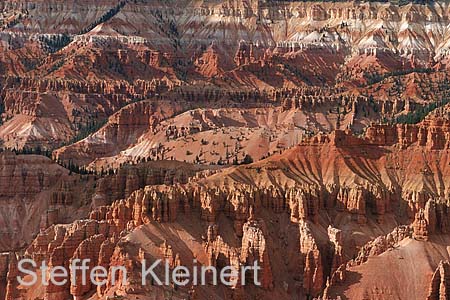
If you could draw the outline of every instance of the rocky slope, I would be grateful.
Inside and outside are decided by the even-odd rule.
[[[104,1],[100,3],[80,2],[55,1],[5,1],[2,5],[2,21],[0,66],[2,70],[1,89],[3,124],[0,128],[0,136],[8,147],[15,148],[44,146],[53,150],[101,122],[127,104],[175,90],[174,98],[199,99],[197,95],[207,87],[225,93],[258,90],[272,91],[269,97],[263,97],[256,103],[268,101],[280,105],[298,101],[293,94],[284,99],[277,96],[286,88],[303,88],[310,85],[338,87],[348,94],[362,94],[384,109],[378,119],[406,112],[431,101],[441,99],[448,95],[448,79],[446,73],[448,54],[448,3],[438,2],[422,5],[411,4],[400,6],[389,3],[324,2],[320,3],[247,0],[234,1]],[[311,94],[311,101],[319,102],[321,95]],[[317,124],[307,125],[307,130],[315,130]],[[185,90],[188,85],[192,94],[187,97]],[[372,106],[363,105],[365,110],[370,111]]]
[[[174,297],[194,296],[203,299],[212,296],[216,299],[256,297],[290,299],[292,294],[328,298],[343,296],[353,299],[364,297],[368,299],[411,298],[418,299],[446,292],[435,287],[445,273],[445,263],[438,262],[448,260],[448,253],[439,247],[446,244],[448,229],[448,160],[448,121],[436,120],[416,126],[372,126],[362,139],[342,131],[316,136],[280,154],[250,165],[225,170],[219,174],[188,183],[150,186],[123,194],[124,199],[115,201],[110,205],[94,207],[88,219],[65,225],[55,225],[40,233],[24,255],[39,261],[46,260],[51,265],[68,265],[71,258],[89,257],[106,266],[125,265],[133,275],[125,285],[108,285],[101,289],[74,289],[67,286],[50,286],[36,290],[21,290],[23,297],[44,297],[55,300],[67,296],[86,297],[93,292],[98,296],[113,295],[134,295],[163,297],[164,290],[156,286],[139,286],[139,262],[142,257],[168,259],[172,266],[183,265],[190,267],[194,257],[203,265],[244,265],[255,259],[263,266],[261,273],[263,286],[239,285],[230,290],[225,287],[180,287],[172,291]],[[400,265],[387,277],[380,266],[393,263]],[[421,283],[413,289],[397,286],[402,279]],[[410,262],[420,257],[420,265]],[[15,286],[14,282],[6,280],[8,286]]]
[[[187,104],[170,103],[161,105],[152,101],[143,101],[126,107],[111,117],[104,127],[84,140],[55,151],[53,156],[64,161],[72,160],[81,165],[88,165],[92,168],[117,168],[121,163],[143,159],[173,159],[204,164],[230,164],[243,161],[247,154],[257,160],[295,145],[314,132],[348,128],[360,129],[380,117],[374,110],[368,111],[365,118],[357,111],[369,101],[364,96],[336,96],[326,99],[324,95],[315,99],[304,94],[298,101],[287,101],[283,106],[260,108],[196,108],[182,113],[181,106],[186,110]],[[291,91],[290,94],[300,94],[306,91]],[[334,108],[341,105],[342,100],[342,108]]]
[[[8,151],[0,153],[0,171],[1,175],[0,198],[0,221],[2,225],[0,251],[18,250],[24,247],[35,237],[39,230],[43,230],[54,224],[69,223],[77,219],[84,218],[88,215],[90,208],[111,203],[116,199],[129,196],[132,192],[148,185],[186,183],[193,178],[200,178],[213,173],[217,170],[169,161],[142,163],[138,165],[124,165],[113,174],[103,174],[102,178],[92,175],[81,175],[73,173],[44,156],[32,155],[18,155]]]
[[[0,145],[0,252],[0,300],[75,299],[281,299],[447,299],[450,294],[449,275],[450,119],[448,62],[450,57],[449,4],[442,1],[400,5],[389,2],[323,2],[244,0],[118,1],[9,0],[0,2]],[[261,287],[239,281],[233,286],[175,286],[140,285],[140,264],[142,259],[163,259],[175,266],[247,266],[257,261],[261,267]],[[18,285],[17,261],[24,257],[53,266],[69,266],[71,261],[84,258],[109,270],[106,286],[81,285],[79,276],[62,286],[37,284],[31,288]],[[112,284],[113,266],[124,266],[130,275],[123,284]],[[51,153],[52,159],[36,155],[15,155],[12,150],[23,153]]]
[[[0,220],[2,227],[0,247],[1,251],[17,250],[27,245],[41,229],[45,229],[52,224],[72,221],[82,215],[77,211],[87,203],[83,193],[74,192],[81,188],[89,189],[90,183],[68,175],[69,171],[59,166],[47,158],[36,156],[17,156],[13,153],[4,152],[0,154],[1,185],[0,190],[0,201],[1,211]]]

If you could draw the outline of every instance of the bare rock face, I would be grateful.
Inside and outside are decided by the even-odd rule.
[[[96,234],[96,226],[95,222],[77,222],[67,230],[61,244],[57,245],[51,253],[47,253],[48,263],[49,268],[60,266],[62,266],[69,270],[70,262],[70,258],[74,257],[79,258],[87,244],[85,244],[76,252],[81,243],[83,242],[86,236],[91,236]],[[69,281],[64,285],[57,285],[51,282],[49,284],[46,288],[45,291],[46,298],[52,299],[56,299],[69,296],[71,288],[70,281]],[[80,289],[74,288],[73,292],[76,297],[84,294],[83,288]]]
[[[303,256],[304,269],[303,278],[303,286],[306,295],[313,296],[317,296],[321,291],[323,287],[324,283],[324,272],[323,268],[322,255],[307,223],[302,221],[299,226],[300,228],[300,252]]]
[[[114,275],[118,283],[114,286],[119,290],[123,290],[127,293],[139,293],[140,289],[140,281],[131,277],[137,272],[134,272],[135,263],[131,257],[126,249],[127,243],[119,242],[116,246],[113,253],[111,257],[110,265],[107,282],[106,289],[111,288],[113,280],[112,279]],[[124,280],[125,273],[121,271],[117,274],[113,274],[112,270],[114,266],[118,267],[122,266],[126,268],[126,273],[131,275],[126,277],[127,281]],[[135,284],[132,284],[134,280]]]
[[[102,267],[107,268],[109,267],[114,250],[116,245],[114,236],[111,238],[105,239],[101,245],[100,248],[98,255],[98,263],[97,265]],[[102,285],[97,287],[97,294],[99,295],[103,295],[107,287],[104,285]],[[98,282],[99,281],[103,280],[103,278],[97,278]]]
[[[428,225],[427,221],[425,217],[424,209],[420,209],[418,213],[416,215],[413,225],[413,237],[417,239],[426,240],[424,241],[428,240]]]
[[[103,245],[105,241],[105,236],[98,234],[100,235],[95,235],[81,242],[76,250],[69,263],[71,264],[75,260],[81,260],[90,259],[90,265],[88,265],[89,269],[93,269],[97,264],[99,260],[100,250]],[[81,273],[71,282],[70,292],[74,299],[82,299],[82,297],[93,289],[90,279],[87,280],[87,282],[83,282]]]
[[[326,298],[371,299],[423,299],[423,280],[436,269],[429,288],[429,299],[449,299],[447,290],[450,195],[450,133],[449,106],[445,107],[449,92],[450,45],[448,4],[440,1],[404,5],[376,2],[319,2],[244,0],[222,1],[211,0],[119,1],[5,0],[0,3],[0,134],[2,148],[51,152],[55,161],[98,171],[95,175],[74,174],[43,156],[17,155],[7,150],[0,153],[0,251],[7,251],[0,255],[0,299],[44,299],[48,300],[153,296],[158,300],[166,298],[165,291],[178,299],[259,299]],[[219,267],[260,265],[262,287],[244,285],[240,278],[233,288],[221,287],[141,287],[138,283],[141,258],[163,258],[173,267],[187,265],[195,257],[201,265]],[[32,290],[18,286],[16,263],[22,255],[51,266],[68,266],[75,260],[89,258],[92,265],[108,267],[107,285],[96,288],[77,277],[65,285],[39,286]],[[130,276],[123,285],[118,277],[119,286],[112,286],[112,266],[124,266]],[[401,282],[415,282],[417,287],[409,289],[395,284]],[[406,268],[417,259],[417,269]]]
[[[176,220],[180,209],[185,210],[187,206],[182,204],[186,195],[179,190],[171,188],[162,190],[148,187],[134,192],[127,199],[114,202],[111,206],[97,208],[91,214],[91,220],[75,223],[67,227],[52,227],[41,233],[27,251],[27,255],[37,259],[47,259],[50,266],[64,265],[68,267],[71,261],[88,257],[102,265],[121,265],[128,261],[130,268],[135,264],[131,258],[127,258],[126,252],[119,255],[117,248],[113,252],[114,244],[107,237],[120,236],[136,227],[149,222],[172,222]],[[239,237],[242,231],[241,246],[237,248],[229,245],[218,235],[216,226],[209,226],[205,248],[205,252],[209,258],[209,264],[221,267],[231,264],[238,269],[242,265],[252,266],[255,261],[261,267],[260,280],[263,288],[269,290],[273,289],[273,276],[268,247],[269,241],[265,221],[255,218],[253,207],[246,213],[248,219],[236,233]],[[305,286],[309,293],[318,293],[323,281],[323,274],[321,258],[317,245],[306,227],[301,227],[302,240],[299,251],[303,256],[305,268],[305,281],[312,284]],[[46,294],[49,299],[71,294],[75,297],[81,297],[90,291],[92,287],[79,285],[75,287],[63,286],[59,287],[51,285],[46,288]],[[178,256],[168,244],[164,243],[161,250],[165,259],[171,262],[172,267],[180,264]],[[111,286],[96,289],[99,295],[103,295]],[[200,207],[200,204],[193,204],[194,207]],[[81,278],[76,278],[77,283]]]
[[[392,248],[400,242],[405,239],[413,236],[413,232],[409,226],[398,226],[390,233],[385,236],[380,236],[373,240],[369,242],[361,248],[359,252],[355,258],[347,263],[348,266],[359,265],[367,261],[371,257],[377,256],[383,253]]]
[[[5,113],[8,120],[0,130],[0,135],[4,141],[4,145],[10,148],[35,148],[39,147],[47,149],[58,147],[70,141],[82,129],[91,126],[117,111],[121,107],[130,102],[135,87],[123,87],[121,83],[101,82],[59,81],[55,79],[40,79],[34,80],[20,77],[16,78],[9,78],[4,84]],[[150,97],[155,91],[149,82],[148,86],[141,86]],[[106,95],[111,93],[106,101],[101,100],[99,93],[103,91]],[[48,126],[54,126],[54,131],[48,130]],[[102,108],[100,109],[93,103],[98,103]],[[12,132],[7,128],[16,128]],[[38,132],[36,134],[30,133],[30,131]]]
[[[44,217],[39,217],[36,224],[42,223],[40,232],[25,252],[25,256],[40,262],[47,261],[49,266],[68,266],[76,259],[91,258],[92,265],[113,266],[125,266],[131,275],[126,284],[113,287],[109,273],[107,285],[97,288],[80,284],[81,277],[74,278],[76,285],[50,285],[43,288],[42,298],[59,299],[72,296],[76,299],[81,299],[94,292],[101,298],[117,291],[124,295],[149,292],[135,283],[139,273],[139,259],[148,256],[147,251],[170,262],[171,268],[189,264],[189,252],[182,245],[188,241],[193,256],[200,258],[203,265],[222,267],[231,265],[237,268],[251,265],[255,260],[261,267],[262,290],[269,296],[280,293],[287,297],[293,292],[309,297],[329,296],[338,287],[344,287],[352,277],[353,268],[362,268],[376,258],[388,256],[389,250],[411,241],[423,243],[448,232],[447,165],[439,163],[446,160],[447,151],[427,146],[429,142],[422,135],[410,143],[391,138],[392,128],[382,127],[375,130],[369,128],[367,136],[362,138],[353,137],[349,131],[337,131],[332,134],[324,134],[305,140],[296,147],[262,161],[226,170],[202,179],[193,179],[199,170],[177,162],[146,162],[135,166],[129,165],[98,180],[95,188],[89,187],[94,199],[88,220],[80,220],[64,225],[56,225],[61,214],[46,210]],[[17,178],[24,197],[49,189],[51,207],[61,209],[80,201],[75,189],[64,181],[56,185],[43,175],[34,175],[37,168],[15,170],[21,157],[6,153],[3,157],[6,174],[21,174]],[[17,272],[11,264],[9,255],[0,257],[1,282],[11,299],[23,296],[26,291],[18,289],[14,279]],[[256,293],[253,287],[247,287],[238,281],[231,294],[244,300],[246,293]],[[344,226],[358,226],[364,239],[348,236]],[[375,222],[385,233],[376,235],[366,228]],[[189,228],[189,233],[181,231],[176,237],[163,228]],[[156,235],[144,242],[143,235],[150,227]],[[280,257],[280,249],[290,249],[285,253],[295,264],[295,269],[285,257]],[[430,174],[442,174],[441,180],[429,181]],[[11,186],[3,185],[5,196],[12,193]],[[292,278],[283,275],[288,270],[296,273]],[[346,250],[356,254],[354,259],[349,260]],[[420,123],[410,128],[422,128]],[[405,224],[394,228],[393,224]],[[438,189],[436,182],[442,182]],[[184,237],[184,243],[177,242]],[[62,178],[71,176],[62,174]],[[289,236],[283,237],[285,231]]]
[[[181,250],[176,238],[158,232],[161,237],[154,240],[152,248],[139,242],[146,228],[156,228],[162,223],[168,227],[183,221],[185,225],[197,219],[203,236],[192,256],[202,258],[203,264],[221,268],[228,265],[239,267],[255,261],[262,267],[261,276],[262,287],[269,296],[272,292],[289,293],[295,289],[304,296],[318,297],[333,292],[336,287],[345,286],[351,275],[348,270],[365,264],[412,238],[424,240],[447,231],[447,204],[430,190],[424,190],[422,185],[410,183],[399,191],[394,187],[399,186],[396,177],[409,182],[402,161],[418,161],[418,165],[408,169],[409,174],[423,174],[423,167],[410,148],[421,149],[431,156],[428,168],[438,170],[444,166],[432,164],[434,155],[444,153],[413,144],[405,149],[387,145],[381,146],[366,139],[358,139],[343,131],[330,136],[317,137],[268,160],[230,170],[190,182],[153,185],[147,183],[163,183],[165,176],[154,177],[154,173],[133,168],[103,179],[103,185],[98,186],[97,193],[111,191],[116,194],[104,199],[122,198],[93,208],[88,219],[67,225],[55,225],[40,233],[25,254],[38,261],[47,260],[50,266],[69,266],[71,260],[88,257],[104,266],[123,265],[138,277],[139,258],[146,257],[148,249],[157,249],[155,255],[169,261],[171,267],[187,264],[186,253]],[[350,243],[339,225],[343,217],[356,226],[378,222],[380,227],[392,217],[409,224],[395,228],[391,233],[370,238],[363,242],[355,239]],[[115,289],[109,281],[107,285],[96,290],[92,287],[48,286],[45,290],[46,297],[53,299],[70,296],[82,297],[95,291],[100,298]],[[292,266],[282,266],[275,249],[291,248],[290,259],[296,262],[295,280],[278,275],[281,270],[288,270]],[[381,170],[377,176],[361,176],[365,171],[355,172],[353,158],[361,165],[372,166],[370,170]],[[122,294],[145,291],[135,284],[135,279],[129,279],[129,284],[118,287]],[[291,228],[292,238],[287,240],[275,234],[281,228]],[[238,282],[234,292],[236,297],[250,291]],[[383,173],[397,167],[399,176],[387,178]],[[357,253],[353,260],[348,261],[344,249]],[[252,184],[239,179],[242,174],[254,179]],[[392,157],[379,149],[388,149],[396,154]],[[295,233],[299,236],[294,246],[290,245]],[[314,182],[304,178],[314,178],[322,180]],[[340,173],[335,172],[334,167],[339,167]],[[286,165],[296,166],[289,170]]]
[[[199,97],[207,87],[216,93],[235,93],[240,97],[218,97],[231,99],[234,105],[245,106],[245,93],[273,90],[278,95],[268,95],[254,102],[269,102],[289,108],[301,107],[311,112],[310,108],[320,106],[321,113],[334,110],[330,124],[340,124],[326,130],[356,126],[359,131],[371,122],[400,113],[413,111],[415,107],[438,100],[445,91],[445,70],[449,64],[448,36],[433,32],[444,32],[448,25],[447,10],[439,3],[406,6],[344,2],[321,3],[249,1],[245,0],[220,2],[210,1],[153,2],[105,1],[100,5],[88,2],[35,1],[6,1],[1,10],[0,25],[3,29],[0,46],[3,54],[0,60],[5,78],[1,78],[4,107],[0,137],[9,148],[42,147],[55,149],[113,116],[114,126],[102,129],[105,153],[121,152],[150,119],[136,118],[136,124],[125,118],[118,121],[116,113],[126,116],[126,106],[148,98],[158,102],[167,91],[173,92],[173,99],[194,103],[203,98],[210,100],[217,97]],[[83,162],[102,156],[91,152],[102,152],[99,140],[92,138],[69,149],[61,149],[56,153],[65,159],[74,157]],[[445,147],[444,133],[431,129],[423,134],[429,148]],[[315,122],[302,115],[300,120],[307,131],[318,132],[326,122]],[[344,117],[325,101],[327,94],[344,106]],[[337,93],[324,93],[324,89],[315,86],[312,94],[307,86],[315,85],[323,87],[324,83],[332,90],[342,90]],[[394,82],[391,75],[398,71],[407,84]],[[294,97],[279,97],[290,89]],[[369,94],[373,97],[354,96],[350,94]],[[413,139],[406,130],[405,139]],[[359,26],[351,26],[350,22],[358,22]],[[86,9],[92,12],[88,17],[85,13]],[[367,82],[377,88],[366,87]]]
[[[332,277],[338,271],[339,267],[343,264],[345,259],[343,251],[344,251],[343,246],[343,235],[342,231],[336,228],[331,227],[331,225],[330,225],[327,230],[329,239],[332,244],[332,249],[333,253],[332,256],[331,271]]]
[[[292,188],[286,192],[286,197],[289,202],[291,214],[291,222],[299,222],[302,220],[310,220],[316,223],[318,222],[320,202],[320,198],[317,190],[313,190],[306,192],[299,188]]]
[[[69,267],[74,260],[90,259],[91,268],[98,265],[104,266],[108,266],[114,245],[109,238],[114,232],[115,226],[104,222],[98,222],[91,220],[79,221],[67,226],[54,226],[45,231],[40,233],[36,239],[26,251],[26,255],[37,262],[47,261],[49,268],[58,266],[62,266],[69,270]],[[51,281],[45,289],[45,296],[49,299],[58,299],[72,295],[78,300],[93,289],[90,282],[83,284],[80,272],[77,277],[73,278],[74,282],[68,281],[66,285],[54,285]]]
[[[366,224],[365,209],[365,202],[364,200],[366,191],[362,188],[358,188],[352,189],[341,188],[337,196],[338,203],[342,208],[346,208],[351,211],[355,215],[356,219],[359,224]]]
[[[3,177],[2,184],[2,196],[6,197],[7,196],[11,197],[15,195],[29,196],[41,192],[50,186],[51,182],[57,177],[62,175],[67,172],[62,168],[58,168],[49,160],[42,157],[34,157],[18,156],[12,152],[6,151],[1,154],[1,161]],[[51,166],[54,171],[58,172],[51,177],[44,173],[43,169],[48,166]],[[32,173],[28,169],[32,169],[33,165],[41,168],[41,170],[37,170]],[[26,177],[20,178],[21,175],[26,175]],[[13,185],[12,182],[17,182],[17,185]],[[27,165],[28,162],[31,165]]]
[[[17,299],[19,296],[18,289],[17,291],[18,285],[16,279],[16,278],[19,274],[18,267],[18,261],[17,257],[15,253],[10,253],[9,258],[9,263],[7,276],[7,280],[6,293],[5,300],[10,300]]]
[[[254,45],[251,42],[248,46],[245,42],[240,42],[239,45],[237,52],[234,59],[235,62],[238,67],[242,65],[246,65],[256,62]]]
[[[424,121],[418,125],[408,125],[386,126],[382,125],[370,127],[366,134],[366,138],[373,143],[381,145],[389,145],[398,144],[403,147],[407,147],[417,142],[421,146],[423,146],[430,150],[444,149],[448,149],[449,145],[449,139],[450,125],[447,120],[436,118],[430,119]]]
[[[53,224],[74,221],[68,212],[75,215],[77,210],[75,206],[82,207],[87,196],[93,180],[81,181],[79,177],[69,176],[69,171],[65,169],[43,156],[25,155],[17,155],[8,151],[0,153],[0,177],[2,178],[0,186],[0,205],[2,209],[0,216],[0,223],[2,224],[0,250],[15,250],[31,240],[40,229],[44,229]],[[86,188],[86,192],[81,193],[75,190],[82,185]]]
[[[240,259],[243,264],[252,266],[256,260],[256,262],[261,268],[261,284],[262,288],[267,289],[273,288],[273,277],[268,250],[266,247],[266,238],[263,232],[267,230],[263,221],[258,221],[250,219],[243,227],[243,233]]]
[[[226,69],[229,69],[229,66],[222,60],[224,59],[220,52],[219,48],[214,43],[204,52],[203,52],[201,56],[196,59],[195,64],[198,72],[204,76],[210,78],[220,75],[224,73]]]
[[[131,104],[121,109],[110,117],[106,125],[98,132],[87,140],[83,140],[69,147],[63,147],[54,152],[55,158],[64,161],[75,160],[80,165],[86,164],[92,161],[93,158],[114,155],[132,145],[140,138],[142,134],[148,130],[151,131],[155,127],[163,120],[182,110],[180,104],[166,100],[167,101],[142,101]],[[103,168],[109,169],[108,165]]]
[[[448,261],[441,261],[438,266],[432,277],[432,278],[428,294],[427,300],[435,300],[447,299],[450,293],[449,286],[449,279],[450,265]]]
[[[153,162],[141,163],[138,165],[126,165],[116,171],[115,173],[100,179],[98,182],[93,196],[94,206],[100,206],[110,204],[115,200],[129,197],[135,191],[143,188],[148,185],[163,185],[184,184],[197,176],[204,168],[176,162],[165,161]]]

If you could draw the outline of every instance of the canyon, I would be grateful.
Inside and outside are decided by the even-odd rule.
[[[287,110],[300,109],[304,112],[325,113],[331,109],[335,115],[331,119],[312,116],[304,128],[315,133],[350,125],[359,130],[375,119],[392,118],[446,97],[448,92],[447,64],[448,56],[448,5],[444,2],[422,5],[411,4],[400,6],[389,3],[370,2],[355,4],[345,2],[331,3],[253,1],[172,1],[161,3],[157,1],[103,1],[99,4],[61,1],[35,2],[5,1],[2,5],[2,54],[0,58],[3,124],[0,128],[0,136],[7,148],[42,147],[54,150],[79,138],[80,132],[91,131],[128,104],[147,99],[158,102],[161,97],[189,102],[189,108],[222,108],[225,102],[237,107],[282,107]],[[357,107],[362,105],[365,111],[351,122]],[[338,112],[335,101],[343,105]]]
[[[175,181],[165,181],[179,177],[173,174],[156,177],[155,171],[140,171],[141,164],[121,169],[118,174],[100,179],[88,217],[66,224],[54,224],[41,231],[22,255],[38,262],[47,261],[51,265],[67,265],[75,258],[91,258],[104,266],[124,265],[134,277],[128,278],[127,284],[95,289],[87,287],[79,289],[68,286],[47,286],[24,290],[14,285],[14,278],[6,275],[17,271],[9,265],[5,267],[5,284],[11,287],[5,298],[25,297],[31,299],[40,290],[46,299],[59,299],[71,296],[77,299],[103,297],[115,295],[141,295],[139,299],[146,299],[144,295],[164,295],[164,290],[157,286],[139,286],[140,262],[142,258],[167,259],[172,266],[183,265],[189,267],[194,258],[203,265],[228,264],[238,266],[245,265],[256,259],[262,267],[262,287],[238,286],[232,290],[222,287],[180,287],[171,292],[175,299],[195,295],[200,299],[204,297],[246,299],[251,297],[292,299],[293,293],[301,298],[320,297],[327,300],[340,295],[353,299],[432,298],[443,292],[438,283],[446,273],[448,233],[448,158],[450,121],[433,117],[418,125],[376,125],[369,127],[364,138],[355,137],[348,131],[338,131],[313,137],[288,150],[252,164],[219,170],[191,170]],[[402,282],[388,276],[405,276],[402,280],[411,281],[411,266],[417,268],[414,273],[415,289],[395,285]],[[397,264],[399,269],[388,275],[383,268],[387,264]],[[163,162],[149,162],[158,166]],[[11,262],[10,255],[4,261]]]
[[[448,74],[450,51],[450,5],[444,1],[425,2],[391,1],[387,2],[238,0],[105,0],[97,1],[49,0],[8,0],[0,2],[0,263],[0,300],[186,299],[236,299],[324,300],[347,299],[446,299],[450,297],[450,203],[450,79]],[[204,266],[237,268],[259,264],[261,286],[240,279],[231,286],[215,285],[209,276],[207,285],[141,285],[143,260],[154,261],[161,258],[171,268]],[[50,267],[69,267],[74,260],[90,259],[90,267],[103,266],[108,272],[105,286],[83,284],[81,276],[75,276],[62,285],[37,283],[30,287],[18,283],[18,262],[25,258]],[[115,282],[113,267],[124,267],[119,280]],[[158,268],[154,271],[161,276],[165,270]]]

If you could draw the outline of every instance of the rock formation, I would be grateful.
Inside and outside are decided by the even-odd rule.
[[[214,1],[114,1],[8,0],[0,2],[0,226],[0,299],[116,299],[149,295],[157,299],[292,299],[293,295],[307,299],[448,299],[447,289],[450,198],[450,144],[449,65],[450,59],[449,10],[446,2],[415,3],[270,1],[256,0]],[[260,268],[261,287],[254,284],[248,274],[238,273],[232,286],[213,285],[213,272],[207,273],[207,286],[179,285],[170,280],[167,287],[139,283],[143,259],[168,261],[169,267],[248,267],[256,262]],[[52,267],[69,267],[74,261],[89,258],[89,267],[100,265],[108,270],[106,285],[97,287],[76,276],[64,285],[50,284],[28,288],[17,285],[17,263],[23,256]],[[116,275],[113,267],[123,267]]]
[[[440,261],[439,265],[434,273],[432,278],[428,296],[426,300],[440,299],[444,299],[448,298],[449,292],[449,285],[448,281],[449,273],[449,261]]]

